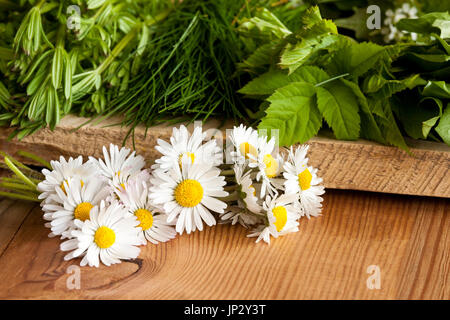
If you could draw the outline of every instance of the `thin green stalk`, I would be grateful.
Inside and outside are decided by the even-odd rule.
[[[30,196],[19,194],[7,192],[0,191],[0,196],[16,199],[21,200],[25,200],[37,202],[41,202],[40,201],[37,197],[38,196]]]
[[[236,190],[237,185],[228,185],[224,187],[225,192],[226,191],[230,191],[232,192]]]
[[[32,172],[32,169],[25,165],[20,162],[11,156],[6,153],[2,151],[0,151],[0,155],[6,158],[7,156],[10,159],[12,163],[21,168],[27,170],[31,170]]]
[[[16,190],[25,190],[35,192],[37,192],[36,188],[31,188],[33,187],[23,184],[13,183],[0,181],[0,187],[1,187],[12,190],[18,189]]]
[[[5,162],[8,167],[25,183],[32,187],[36,188],[37,186],[37,185],[22,173],[13,163],[10,159],[10,158],[6,156],[4,159]]]
[[[31,159],[41,164],[47,168],[51,170],[53,170],[49,162],[42,158],[32,153],[21,150],[17,152],[18,155]]]
[[[348,73],[344,73],[346,74],[342,74],[326,80],[322,82],[316,84],[315,87],[319,87],[323,85],[324,84],[331,82],[340,78],[342,78],[350,74]]]
[[[229,169],[227,170],[223,170],[221,171],[221,175],[226,176],[233,176],[235,173],[233,169]]]
[[[237,201],[238,199],[239,198],[237,193],[235,192],[232,193],[225,197],[221,197],[217,198],[220,199],[222,201],[226,202],[233,201]]]

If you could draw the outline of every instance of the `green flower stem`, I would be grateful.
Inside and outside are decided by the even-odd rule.
[[[53,170],[49,162],[42,158],[32,153],[24,151],[23,152],[22,150],[17,152],[18,155],[31,159],[41,164],[47,168],[51,170]]]
[[[233,169],[229,169],[227,170],[222,170],[221,173],[222,176],[234,176],[235,173]]]
[[[238,197],[237,192],[233,192],[228,195],[229,196],[223,197],[219,197],[218,199],[222,201],[227,202],[237,201],[238,199]]]
[[[6,158],[7,157],[9,158],[12,163],[19,167],[23,169],[32,171],[32,169],[25,165],[20,162],[11,156],[6,153],[2,151],[0,151],[0,155]]]
[[[96,70],[96,74],[101,74],[114,60],[120,53],[123,49],[127,47],[128,43],[132,41],[137,35],[140,28],[140,26],[134,28],[121,39],[121,40],[114,48],[111,52],[109,56],[104,60]]]
[[[0,187],[11,190],[20,190],[31,191],[36,193],[40,193],[36,190],[36,188],[31,187],[31,186],[19,183],[15,183],[7,182],[0,181]]]
[[[36,197],[38,196],[31,196],[20,194],[13,193],[0,191],[0,196],[6,197],[14,199],[23,200],[25,200],[39,202],[41,201]]]
[[[5,162],[8,167],[26,184],[36,189],[37,185],[20,171],[13,163],[7,155],[4,159]]]
[[[228,185],[224,187],[224,190],[231,193],[232,192],[236,191],[237,187],[237,185],[235,184],[233,185]]]

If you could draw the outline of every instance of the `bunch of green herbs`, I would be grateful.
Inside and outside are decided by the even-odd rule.
[[[295,29],[290,29],[270,10],[261,10],[253,18],[240,20],[239,32],[251,46],[250,55],[239,64],[240,71],[251,75],[255,78],[238,91],[242,94],[261,101],[258,110],[254,110],[255,119],[260,119],[259,129],[279,129],[280,144],[285,145],[305,142],[317,134],[321,126],[329,127],[337,139],[354,140],[360,137],[409,150],[403,135],[418,139],[430,138],[450,144],[450,93],[447,81],[450,77],[449,24],[450,16],[447,12],[426,14],[418,19],[403,19],[397,25],[399,29],[429,35],[430,42],[424,43],[411,42],[383,46],[370,42],[359,43],[350,37],[339,34],[336,26],[331,20],[323,19],[317,6],[307,7],[300,15],[301,25]]]

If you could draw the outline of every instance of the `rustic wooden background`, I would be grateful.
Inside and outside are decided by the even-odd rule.
[[[327,190],[324,203],[324,211],[322,217],[300,220],[300,232],[276,239],[268,246],[246,237],[247,231],[240,226],[220,225],[189,235],[182,235],[168,243],[143,247],[138,259],[110,267],[80,268],[81,288],[69,290],[66,285],[69,266],[79,264],[79,259],[65,262],[59,249],[60,239],[48,238],[39,204],[0,199],[0,299],[7,299],[213,299],[450,299],[450,201],[446,199],[404,196],[351,191]],[[381,271],[381,289],[369,290],[366,285],[369,265],[378,265]]]

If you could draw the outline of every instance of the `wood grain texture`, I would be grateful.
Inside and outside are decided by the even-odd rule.
[[[81,267],[81,290],[69,290],[66,286],[68,266],[80,263],[76,260],[65,262],[59,249],[60,239],[47,238],[48,230],[44,227],[40,208],[35,206],[0,257],[0,299],[7,299],[252,299],[450,299],[450,200],[333,190],[325,193],[324,210],[322,217],[300,220],[300,232],[276,239],[268,246],[246,237],[247,231],[239,226],[221,225],[188,235],[179,236],[168,243],[143,247],[138,259],[109,267],[91,268]],[[369,290],[366,285],[368,265],[378,265],[381,271],[381,290]],[[0,234],[4,231],[0,223]]]
[[[18,202],[8,199],[2,199],[0,202],[0,244],[0,256],[8,246],[10,242],[13,238],[23,222],[35,205],[35,204],[28,202]]]
[[[442,143],[419,141],[409,141],[414,157],[394,147],[389,147],[366,141],[340,141],[323,137],[314,137],[307,143],[311,146],[309,156],[311,165],[318,167],[326,188],[359,190],[390,193],[442,197],[450,198],[450,148]],[[67,156],[77,156],[81,154],[86,158],[90,155],[97,157],[102,157],[102,146],[112,143],[121,145],[128,132],[128,128],[119,126],[110,126],[121,122],[116,118],[110,119],[98,125],[89,124],[77,130],[76,129],[89,119],[66,115],[54,132],[44,129],[20,141],[7,141],[6,139],[13,130],[9,128],[0,128],[0,149],[13,154],[20,149],[30,151],[40,155],[48,160],[59,159],[60,155]],[[147,129],[138,126],[135,131],[135,145],[137,152],[145,157],[149,164],[161,155],[153,148],[158,138],[168,140],[172,133],[172,126],[160,125]],[[212,120],[203,125],[204,129],[219,128],[220,124],[218,120]],[[222,127],[225,138],[225,129],[233,126],[229,123]],[[126,146],[132,147],[132,140],[128,138]]]

